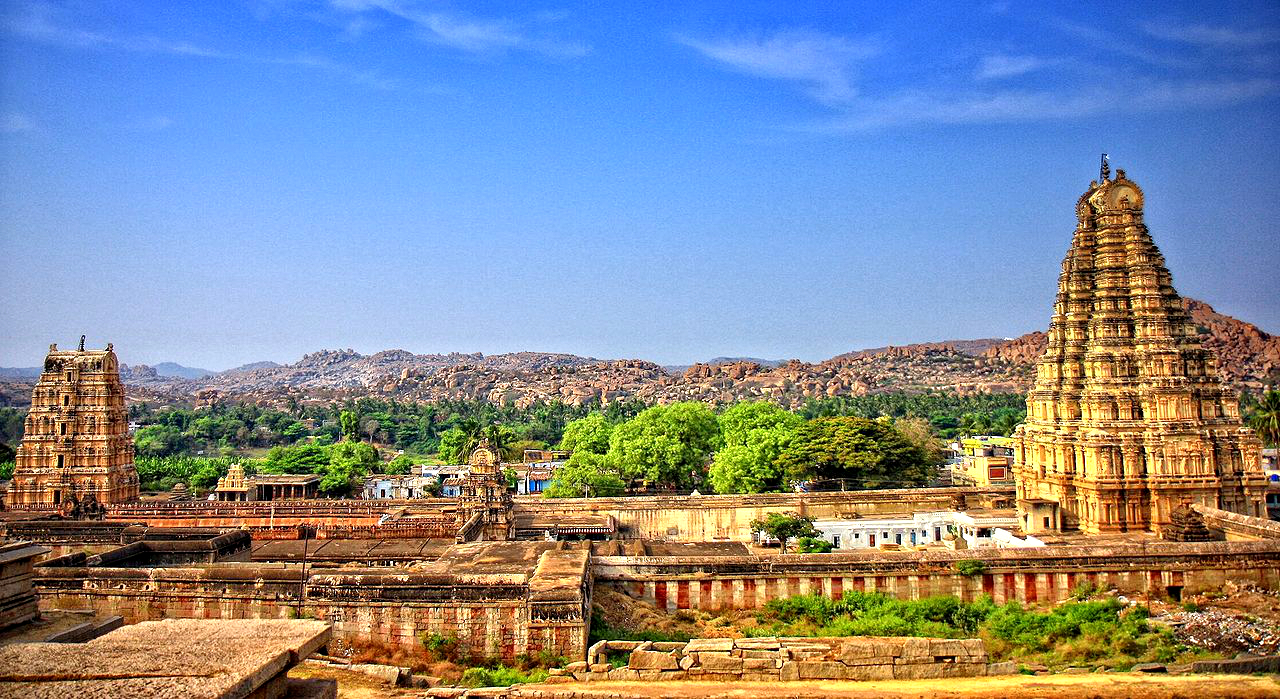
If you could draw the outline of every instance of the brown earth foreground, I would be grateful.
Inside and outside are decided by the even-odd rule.
[[[715,699],[810,699],[816,697],[834,697],[843,699],[974,698],[1023,699],[1090,697],[1100,699],[1252,699],[1280,696],[1280,676],[1180,675],[1108,674],[1031,676],[1024,675],[926,680],[761,683],[755,682],[605,682],[523,685],[512,689],[510,696],[531,699],[660,699],[664,698]],[[424,697],[424,689],[395,688],[358,673],[311,666],[296,666],[289,675],[295,677],[338,679],[338,699],[375,699]]]
[[[928,680],[910,680],[847,682],[732,683],[687,681],[656,683],[630,682],[596,682],[571,685],[524,685],[515,696],[533,699],[604,699],[684,697],[704,699],[808,699],[814,697],[833,697],[853,699],[946,698],[973,698],[1026,699],[1048,697],[1078,697],[1128,699],[1183,699],[1217,697],[1228,699],[1251,699],[1261,697],[1280,697],[1280,679],[1274,676],[1164,676],[1107,674],[1097,675],[1009,676]]]

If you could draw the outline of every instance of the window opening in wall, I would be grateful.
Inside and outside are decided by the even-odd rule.
[[[1050,517],[1046,516],[1043,519],[1043,525],[1045,529],[1047,529],[1051,528],[1050,521]]]
[[[56,468],[60,468],[64,467],[64,455],[60,454],[56,456]]]
[[[833,535],[833,547],[839,549],[841,544],[841,539],[839,535]]]
[[[59,424],[59,434],[65,436],[67,433],[67,423],[64,422]]]

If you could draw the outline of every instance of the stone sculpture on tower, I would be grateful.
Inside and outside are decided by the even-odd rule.
[[[1143,221],[1144,192],[1119,169],[1113,180],[1105,163],[1101,176],[1077,202],[1078,224],[1062,269],[1045,353],[1038,362],[1035,385],[1027,400],[1027,419],[1015,432],[1014,466],[1020,519],[1025,532],[1078,529],[1091,534],[1143,531],[1159,533],[1169,527],[1173,513],[1187,502],[1265,518],[1265,482],[1260,465],[1260,439],[1241,423],[1236,393],[1220,384],[1214,354],[1200,346],[1188,314],[1172,284],[1171,276]]]

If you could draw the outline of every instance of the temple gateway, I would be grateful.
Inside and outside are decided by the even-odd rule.
[[[1019,522],[1025,532],[1076,529],[1092,534],[1134,531],[1166,532],[1173,512],[1185,504],[1196,504],[1265,519],[1265,480],[1260,467],[1261,441],[1241,421],[1236,393],[1220,384],[1214,355],[1199,345],[1190,318],[1172,284],[1171,276],[1143,221],[1143,192],[1121,169],[1112,180],[1105,162],[1099,181],[1092,182],[1077,204],[1078,225],[1063,265],[1045,353],[1038,363],[1034,388],[1028,395],[1026,421],[1015,433],[1014,465]]]
[[[10,505],[61,505],[94,502],[101,504],[129,502],[139,497],[139,480],[134,464],[134,443],[129,431],[124,389],[119,376],[119,364],[110,344],[103,350],[85,350],[83,336],[77,350],[59,350],[56,344],[51,345],[40,377],[32,393],[32,405],[26,419],[24,436],[17,451],[15,469],[7,500]]]

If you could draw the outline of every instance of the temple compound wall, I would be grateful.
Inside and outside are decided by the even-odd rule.
[[[964,551],[927,551],[732,557],[596,557],[592,565],[597,585],[612,588],[670,611],[682,609],[709,610],[761,608],[773,599],[813,593],[836,597],[847,591],[880,592],[908,600],[947,594],[970,602],[986,594],[997,602],[1050,603],[1065,600],[1082,582],[1137,595],[1179,598],[1183,594],[1219,588],[1227,580],[1252,583],[1266,589],[1280,589],[1280,538],[1260,541],[1063,546],[1028,549],[987,549]]]
[[[41,609],[92,609],[101,614],[123,616],[127,624],[167,618],[212,619],[314,618],[334,623],[334,638],[356,643],[370,642],[421,650],[423,637],[433,634],[457,637],[465,649],[477,656],[511,658],[546,651],[577,660],[585,655],[590,615],[591,585],[587,551],[562,550],[556,545],[486,543],[457,546],[449,560],[408,569],[305,570],[301,564],[214,563],[175,567],[99,567],[87,565],[61,565],[56,559],[36,568],[35,579]]]
[[[1099,181],[1094,181],[1077,203],[1078,226],[1063,264],[1045,352],[1038,362],[1035,386],[1027,398],[1027,420],[1015,432],[1014,467],[1022,529],[1028,533],[1075,528],[1091,534],[1134,531],[1167,532],[1174,511],[1188,503],[1265,518],[1265,482],[1260,463],[1261,441],[1241,422],[1236,393],[1220,384],[1215,355],[1199,345],[1194,327],[1161,256],[1143,221],[1144,192],[1120,170],[1113,180],[1105,163]]]
[[[118,361],[110,345],[104,350],[84,350],[83,337],[78,351],[64,351],[51,344],[40,378],[32,392],[32,405],[25,421],[23,438],[17,451],[14,475],[6,497],[6,505],[35,505],[64,506],[89,501],[97,504],[127,502],[138,498],[139,480],[134,464],[134,442],[128,431],[128,419]]]
[[[613,516],[617,522],[617,538],[680,541],[752,541],[751,522],[774,512],[782,513],[793,512],[818,519],[850,519],[862,517],[903,517],[909,520],[915,512],[982,507],[991,508],[1011,506],[1013,498],[1013,488],[943,488],[897,489],[820,493],[781,493],[750,495],[681,496],[569,499],[550,499],[533,496],[514,497],[516,516],[531,515],[550,519],[588,514]]]

